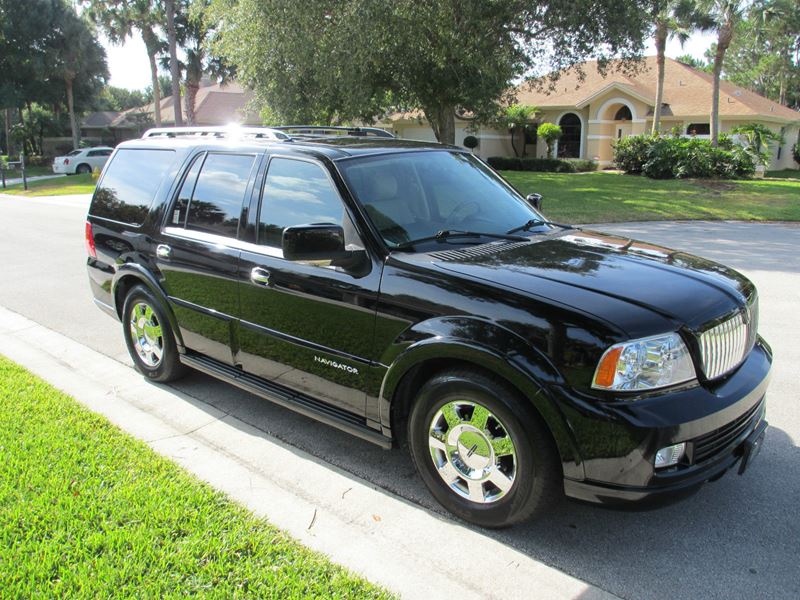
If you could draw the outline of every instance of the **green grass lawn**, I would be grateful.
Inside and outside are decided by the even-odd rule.
[[[796,179],[800,180],[800,169],[785,169],[778,171],[768,171],[765,175],[769,178],[789,178]]]
[[[26,166],[26,176],[30,177],[44,175],[52,175],[53,173],[51,164],[44,166]],[[21,178],[21,171],[14,169],[12,170],[6,170],[6,179],[15,178]]]
[[[88,194],[93,192],[96,183],[91,174],[85,174],[28,182],[28,191],[25,191],[22,184],[17,184],[12,186],[8,186],[5,190],[0,189],[0,193],[33,197],[38,196],[53,196],[79,194]]]
[[[546,215],[553,220],[571,223],[589,223],[658,220],[693,219],[771,220],[800,221],[800,181],[789,179],[773,179],[734,181],[692,180],[652,180],[644,177],[605,172],[581,174],[564,174],[506,171],[502,174],[524,194],[535,192],[543,194],[543,208]]]
[[[119,596],[152,598],[177,596],[298,598],[305,597],[362,598],[388,597],[387,593],[306,548],[205,485],[109,423],[23,369],[0,356],[0,596],[11,598],[50,597],[106,598]]]

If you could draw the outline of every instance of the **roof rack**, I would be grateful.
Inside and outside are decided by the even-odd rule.
[[[263,127],[243,127],[233,126],[186,127],[176,127],[154,128],[147,130],[141,138],[168,137],[166,138],[187,137],[241,138],[245,137],[260,139],[267,139],[285,141],[289,141],[293,138],[288,134],[275,128]]]
[[[369,136],[387,138],[396,138],[393,134],[383,129],[375,127],[358,127],[336,126],[298,125],[289,125],[287,126],[279,126],[272,128],[284,132],[289,132],[297,135],[322,136],[334,134],[335,135],[343,135],[359,137],[367,137]]]

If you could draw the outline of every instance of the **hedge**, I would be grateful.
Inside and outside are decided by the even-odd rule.
[[[632,174],[641,174],[654,179],[689,178],[744,178],[752,176],[755,170],[755,166],[751,157],[744,148],[734,143],[726,136],[721,136],[718,147],[711,146],[710,140],[645,134],[621,139],[614,144],[614,162],[619,169]]]
[[[596,170],[596,163],[590,160],[586,160],[568,159],[570,160],[527,157],[489,157],[487,161],[494,169],[499,170],[570,173],[579,172],[592,171]]]

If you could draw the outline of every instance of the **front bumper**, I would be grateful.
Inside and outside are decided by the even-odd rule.
[[[706,481],[717,479],[740,462],[751,437],[760,434],[765,425],[766,393],[772,359],[770,348],[760,337],[747,359],[731,376],[712,386],[698,386],[632,401],[621,401],[590,407],[579,398],[563,398],[562,406],[576,438],[576,445],[580,450],[583,479],[565,477],[564,489],[567,496],[591,502],[608,503],[667,501],[689,494]],[[686,455],[677,466],[656,470],[653,465],[656,450],[681,442],[687,442]]]

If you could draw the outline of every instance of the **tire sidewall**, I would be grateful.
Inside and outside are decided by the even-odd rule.
[[[168,320],[160,302],[147,288],[137,284],[127,295],[123,306],[122,319],[125,342],[136,369],[145,376],[155,381],[166,381],[175,377],[176,366],[179,362],[177,346]],[[151,367],[142,361],[135,348],[130,329],[131,313],[134,306],[141,301],[146,302],[153,310],[161,326],[162,334],[163,351],[161,360],[157,366]]]
[[[446,375],[434,377],[421,390],[409,420],[408,436],[410,449],[419,473],[428,488],[439,502],[451,512],[468,521],[485,527],[496,528],[507,526],[524,518],[536,490],[537,474],[543,467],[529,436],[535,435],[535,431],[526,432],[523,423],[530,423],[530,417],[524,406],[519,406],[518,395],[500,396],[480,377],[470,379],[460,376]],[[447,485],[438,473],[431,457],[428,442],[428,432],[433,418],[442,406],[453,400],[464,400],[481,404],[492,412],[502,423],[514,443],[517,463],[515,481],[510,491],[502,498],[492,503],[480,504],[468,500],[460,496]]]

